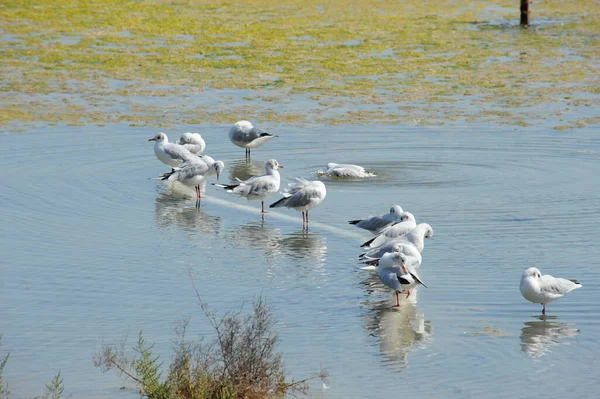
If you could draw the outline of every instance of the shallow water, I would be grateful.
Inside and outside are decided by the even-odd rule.
[[[281,137],[254,151],[250,165],[243,160],[244,152],[227,141],[227,126],[183,127],[170,138],[189,130],[201,132],[207,143],[207,153],[227,164],[222,181],[259,172],[265,160],[275,158],[285,166],[281,178],[310,177],[329,162],[361,164],[377,174],[373,179],[352,182],[327,179],[328,197],[312,214],[308,233],[302,231],[300,215],[287,209],[270,212],[261,223],[258,202],[249,202],[207,185],[200,211],[194,207],[193,190],[167,186],[152,178],[167,169],[155,157],[148,139],[155,130],[117,125],[106,127],[51,127],[20,134],[0,134],[2,260],[0,267],[0,333],[4,333],[0,354],[12,352],[4,374],[13,398],[34,397],[60,369],[67,395],[78,398],[137,397],[136,392],[118,390],[127,382],[93,367],[92,354],[104,343],[119,343],[127,335],[130,344],[140,329],[168,364],[176,322],[191,315],[190,335],[211,332],[199,309],[189,274],[209,307],[223,314],[262,294],[275,311],[288,374],[299,379],[324,367],[330,372],[329,389],[313,383],[312,395],[325,398],[380,397],[398,395],[420,399],[443,393],[445,397],[523,397],[530,389],[557,397],[593,397],[598,385],[600,312],[596,292],[600,285],[599,261],[600,141],[594,126],[571,131],[499,126],[347,126],[303,128],[268,125]],[[384,212],[397,203],[434,227],[434,238],[426,242],[420,274],[429,288],[420,288],[416,301],[404,302],[401,311],[390,309],[394,297],[356,263],[359,247],[371,234],[346,224],[348,220]],[[580,279],[584,287],[549,305],[547,319],[538,318],[542,307],[525,301],[517,289],[522,271],[535,265],[545,273]]]

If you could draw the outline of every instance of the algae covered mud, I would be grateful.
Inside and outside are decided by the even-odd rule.
[[[311,123],[419,123],[440,124],[457,120],[524,125],[539,123],[559,129],[580,127],[600,121],[594,111],[599,105],[598,71],[600,7],[594,0],[567,2],[550,0],[532,5],[533,25],[525,29],[518,27],[518,2],[504,0],[480,2],[375,0],[342,2],[327,0],[241,0],[230,2],[178,0],[121,1],[109,0],[5,0],[0,5],[0,77],[0,125],[9,130],[27,130],[27,125],[39,122],[74,124],[103,124],[121,121],[132,125],[167,126],[189,123],[230,123],[243,115],[257,120],[300,124]]]

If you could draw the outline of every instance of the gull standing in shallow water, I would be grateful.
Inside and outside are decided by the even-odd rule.
[[[159,160],[165,164],[171,166],[173,172],[175,167],[177,167],[182,163],[193,159],[195,156],[182,146],[174,143],[169,143],[167,135],[165,133],[160,132],[147,141],[155,141],[154,148],[154,153]]]
[[[522,275],[520,285],[520,291],[524,298],[533,303],[538,303],[543,305],[542,314],[545,315],[546,308],[546,304],[556,300],[573,290],[583,286],[575,280],[570,280],[562,278],[556,278],[550,275],[542,275],[540,271],[536,268],[532,267],[527,269]]]
[[[353,224],[360,228],[368,230],[372,232],[379,232],[383,228],[391,223],[400,221],[403,211],[402,207],[398,205],[393,205],[390,209],[389,213],[384,215],[374,216],[370,218],[365,219],[353,220],[349,221],[349,224]]]
[[[276,160],[272,159],[265,163],[265,175],[252,177],[246,181],[242,181],[238,179],[239,183],[231,185],[215,184],[214,185],[224,188],[227,192],[235,193],[245,197],[249,200],[261,200],[261,213],[266,213],[264,209],[264,199],[278,191],[280,187],[280,175],[278,171],[279,168],[284,168]]]
[[[308,211],[322,202],[326,195],[326,187],[321,181],[308,181],[297,177],[296,183],[291,183],[285,193],[283,193],[284,197],[269,206],[270,208],[279,207],[284,207],[291,208],[302,213],[303,221],[303,226],[308,227]]]
[[[327,163],[327,170],[317,172],[318,175],[323,175],[331,177],[342,178],[359,178],[374,177],[375,173],[367,172],[362,166],[350,164]]]
[[[204,180],[206,175],[211,173],[216,173],[217,179],[218,181],[219,176],[223,169],[222,168],[223,163],[220,161],[213,162],[210,166],[200,158],[196,158],[182,164],[171,172],[165,173],[160,176],[162,180],[177,181],[189,187],[195,187],[196,193],[196,198],[198,205],[201,198],[200,185]]]
[[[389,225],[383,228],[378,236],[375,237],[362,244],[361,247],[372,248],[378,247],[393,239],[401,236],[407,233],[416,227],[416,221],[414,215],[409,212],[403,212],[400,221]]]
[[[254,127],[249,121],[242,120],[235,123],[229,130],[229,137],[231,142],[237,146],[246,149],[246,158],[250,158],[250,149],[260,147],[268,141],[278,136],[272,135],[262,129]]]
[[[206,147],[205,141],[199,133],[188,133],[183,134],[177,142],[177,143],[185,148],[189,151],[194,154],[199,155],[203,153]]]
[[[400,307],[399,298],[400,293],[407,291],[406,299],[412,293],[409,291],[419,285],[426,286],[419,277],[413,266],[407,264],[405,255],[399,252],[393,253],[386,253],[379,261],[377,265],[374,269],[382,283],[395,291],[396,299],[396,304],[392,307]],[[373,270],[373,266],[369,266],[362,268],[365,270]]]

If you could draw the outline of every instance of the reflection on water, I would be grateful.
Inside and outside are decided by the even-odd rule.
[[[551,347],[561,345],[567,345],[571,342],[562,340],[565,338],[574,338],[579,334],[579,330],[568,323],[559,322],[557,316],[542,316],[534,317],[541,321],[531,321],[525,322],[520,334],[521,344],[521,350],[528,356],[534,358],[539,358],[551,351]]]
[[[253,176],[265,174],[264,162],[256,161],[245,160],[241,159],[242,160],[236,160],[231,162],[229,168],[229,179],[232,181],[236,181],[236,178],[242,180],[246,180]]]
[[[239,226],[227,232],[227,241],[233,243],[237,246],[244,245],[251,249],[263,252],[267,261],[272,261],[282,255],[297,260],[305,260],[320,265],[324,264],[326,257],[327,247],[324,240],[320,235],[312,233],[310,234],[304,231],[283,236],[280,229],[269,222],[250,222],[245,225]]]
[[[414,301],[406,300],[401,303],[401,308],[391,308],[388,300],[368,303],[372,310],[366,314],[365,329],[379,339],[381,353],[384,359],[384,365],[396,371],[403,371],[407,366],[409,353],[414,350],[428,347],[432,341],[432,329],[430,320],[425,320],[424,314],[416,305]]]
[[[162,193],[157,196],[155,204],[155,219],[158,226],[162,228],[170,227],[175,227],[190,233],[194,233],[198,232],[218,234],[221,226],[221,218],[208,215],[201,209],[192,204],[186,194],[177,193],[179,192],[172,190],[171,191]]]

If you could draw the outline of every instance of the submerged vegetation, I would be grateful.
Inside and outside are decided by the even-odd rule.
[[[220,318],[210,311],[205,303],[201,302],[202,310],[207,317],[216,335],[213,341],[206,343],[202,339],[196,343],[188,342],[185,333],[189,321],[184,321],[176,331],[178,338],[175,347],[175,354],[166,374],[166,378],[162,378],[162,364],[153,352],[153,346],[147,343],[141,331],[139,334],[134,357],[127,357],[124,346],[104,345],[102,352],[95,355],[95,364],[104,371],[113,370],[135,383],[141,394],[151,399],[259,399],[283,397],[287,392],[306,392],[308,388],[307,381],[313,378],[326,378],[326,371],[321,371],[320,375],[299,381],[288,381],[283,370],[282,356],[276,349],[279,339],[274,327],[273,315],[264,301],[259,298],[254,304],[252,314],[243,317],[239,313],[227,314]]]
[[[572,2],[553,0],[533,4],[532,27],[520,29],[518,3],[507,0],[465,3],[445,0],[415,1],[370,0],[343,2],[328,0],[238,0],[231,2],[193,0],[151,0],[141,1],[111,0],[4,0],[0,6],[0,59],[3,66],[0,76],[0,125],[14,125],[20,122],[104,123],[117,122],[160,125],[208,122],[230,122],[241,117],[279,122],[370,123],[410,122],[443,123],[451,120],[488,121],[523,125],[552,116],[554,126],[577,127],[600,122],[592,110],[598,106],[598,76],[600,7],[595,0]]]

